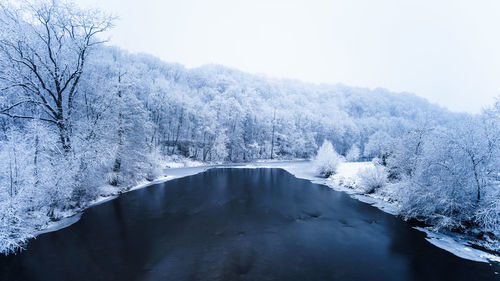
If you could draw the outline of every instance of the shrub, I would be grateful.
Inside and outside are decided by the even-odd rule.
[[[388,174],[384,167],[378,164],[374,164],[367,167],[359,171],[360,182],[360,186],[365,193],[372,193],[376,190],[383,187],[387,184],[387,178]]]

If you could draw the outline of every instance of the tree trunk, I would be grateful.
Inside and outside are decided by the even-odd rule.
[[[63,120],[59,120],[59,121],[57,124],[59,131],[59,135],[62,147],[63,147],[64,151],[66,154],[70,152],[71,148],[71,143],[70,138],[68,133],[68,129]]]
[[[274,111],[272,125],[272,136],[271,149],[271,153],[270,158],[273,159],[274,159],[274,153],[275,131],[275,126],[276,112],[276,108]]]

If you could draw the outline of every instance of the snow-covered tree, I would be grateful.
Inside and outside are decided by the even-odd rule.
[[[369,137],[368,141],[365,145],[364,150],[364,156],[368,158],[379,158],[381,162],[384,166],[386,164],[386,160],[390,153],[391,147],[392,137],[387,133],[383,131],[377,131]]]
[[[400,200],[403,207],[403,214],[407,217],[422,217],[438,226],[448,228],[463,228],[477,221],[477,211],[484,215],[484,204],[495,206],[485,202],[495,196],[499,182],[498,175],[500,171],[498,167],[499,131],[497,126],[491,118],[483,115],[474,117],[470,116],[459,117],[449,128],[437,127],[424,134],[417,133],[420,138],[412,138],[415,144],[411,145],[405,140],[406,145],[396,146],[395,152],[389,160],[391,167],[406,167],[402,169],[393,169],[396,173],[401,182]]]
[[[358,161],[360,156],[360,149],[358,145],[357,144],[353,144],[349,150],[347,152],[345,157],[346,159],[346,161],[353,162]]]
[[[68,153],[71,148],[72,116],[74,109],[73,102],[78,91],[78,87],[89,55],[98,44],[103,43],[96,36],[112,27],[111,18],[97,11],[91,10],[81,10],[70,4],[60,1],[42,1],[35,3],[16,1],[17,7],[1,4],[0,24],[3,26],[0,30],[0,61],[4,67],[0,67],[0,76],[3,84],[2,91],[8,91],[12,99],[7,105],[0,109],[0,113],[11,118],[22,119],[35,119],[47,122],[57,129],[62,148]]]
[[[216,161],[223,161],[228,157],[228,153],[227,148],[228,139],[225,133],[223,132],[219,132],[215,138],[211,154],[211,160]]]

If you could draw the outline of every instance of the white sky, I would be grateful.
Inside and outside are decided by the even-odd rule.
[[[262,73],[275,77],[295,78],[311,82],[340,83],[371,88],[383,87],[393,91],[405,91],[412,92],[456,111],[479,112],[481,108],[492,103],[495,96],[500,95],[500,0],[443,0],[439,1],[431,0],[408,1],[400,0],[245,0],[75,0],[82,7],[97,7],[112,13],[120,18],[110,35],[111,43],[133,52],[149,53],[169,62],[177,62],[193,68],[208,63],[217,63],[252,73]]]

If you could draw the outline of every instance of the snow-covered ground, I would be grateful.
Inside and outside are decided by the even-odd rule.
[[[176,155],[171,155],[173,156],[166,156],[160,163],[162,167],[169,168],[180,168],[191,167],[206,166],[207,164],[203,162],[194,160]]]
[[[311,161],[303,160],[293,160],[289,161],[275,160],[267,160],[247,163],[205,165],[201,162],[164,162],[164,176],[152,182],[145,181],[131,188],[129,191],[135,190],[171,180],[197,174],[213,168],[280,168],[285,170],[298,178],[308,180],[314,183],[325,185],[337,191],[348,193],[353,198],[376,207],[383,211],[394,215],[398,215],[399,206],[394,202],[390,202],[382,196],[375,193],[371,194],[364,194],[360,184],[359,171],[373,164],[370,162],[347,162],[340,164],[335,175],[325,179],[316,175],[314,166]],[[469,241],[457,235],[448,235],[432,231],[430,228],[426,228],[414,227],[418,230],[426,233],[428,242],[457,256],[466,259],[479,262],[500,262],[500,257],[471,247]],[[74,214],[67,213],[68,217],[62,219],[56,222],[52,222],[44,229],[37,232],[36,235],[59,230],[75,223],[80,219],[82,213]],[[114,199],[118,196],[115,189],[110,189],[110,187],[103,187],[103,194],[88,206],[91,207]]]
[[[71,216],[66,217],[58,221],[52,222],[49,223],[46,228],[43,229],[38,231],[33,235],[36,236],[43,234],[59,230],[68,227],[77,222],[80,220],[82,213],[78,213],[76,214],[71,214]]]
[[[491,261],[500,262],[500,257],[496,255],[490,254],[480,250],[470,247],[469,241],[460,239],[459,237],[454,237],[440,233],[434,232],[428,228],[414,227],[418,230],[426,233],[427,235],[426,240],[435,246],[450,252],[457,256],[462,258],[479,262],[487,262]]]

